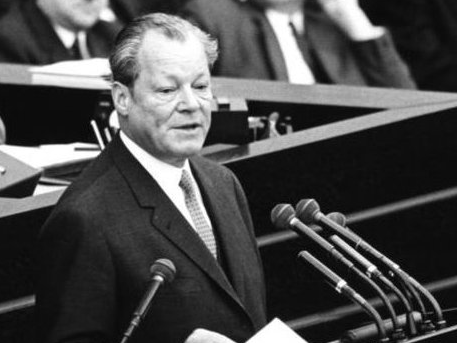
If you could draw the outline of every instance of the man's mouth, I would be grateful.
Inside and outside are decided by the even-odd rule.
[[[186,130],[193,130],[199,128],[200,126],[199,124],[193,123],[195,124],[190,124],[182,125],[178,126],[177,129]]]

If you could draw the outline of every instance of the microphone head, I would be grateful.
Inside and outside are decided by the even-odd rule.
[[[347,221],[346,216],[339,212],[332,212],[326,215],[328,219],[329,219],[343,227],[346,227],[346,223]]]
[[[273,224],[276,228],[284,230],[289,228],[290,221],[295,217],[295,212],[293,208],[290,204],[279,204],[275,206],[271,212],[271,220]]]
[[[162,258],[155,261],[150,268],[151,279],[152,278],[156,276],[161,276],[164,280],[166,282],[172,282],[174,278],[176,273],[176,269],[174,264],[170,260],[163,258]]]
[[[297,203],[296,208],[296,213],[298,218],[306,225],[314,224],[316,220],[315,221],[315,217],[316,213],[320,212],[320,208],[318,203],[313,199],[302,199]]]

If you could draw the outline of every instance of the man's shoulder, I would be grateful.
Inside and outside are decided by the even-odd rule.
[[[67,203],[82,203],[80,204],[99,201],[100,196],[109,198],[110,189],[118,186],[119,180],[119,176],[117,170],[107,154],[102,154],[89,164],[86,168],[67,189],[62,196],[58,204]]]

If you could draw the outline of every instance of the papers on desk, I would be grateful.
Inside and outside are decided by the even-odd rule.
[[[29,70],[32,76],[32,84],[52,86],[71,87],[95,89],[107,89],[109,86],[109,81],[107,81],[110,74],[110,69],[108,59],[102,58],[94,58],[92,59],[65,61],[55,63],[43,66],[38,66],[30,67]]]
[[[96,157],[101,152],[96,144],[82,143],[72,143],[70,144],[57,144],[43,145],[35,147],[8,145],[0,145],[0,150],[35,168],[44,170],[57,167],[66,164],[90,160]]]
[[[308,343],[303,339],[283,322],[279,319],[275,318],[252,337],[245,343],[276,343],[280,342],[289,343]]]

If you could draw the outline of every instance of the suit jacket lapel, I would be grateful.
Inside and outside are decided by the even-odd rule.
[[[112,22],[105,22],[100,20],[94,27],[87,31],[87,44],[91,57],[106,57],[109,53],[116,36],[122,27],[120,22],[116,21]]]
[[[226,205],[226,200],[221,197],[221,192],[216,180],[207,176],[204,171],[200,169],[197,163],[191,163],[192,168],[196,177],[207,208],[211,216],[213,227],[217,228],[219,238],[219,249],[224,254],[226,266],[231,279],[231,283],[236,293],[230,293],[245,310],[248,315],[251,315],[243,305],[247,296],[246,291],[247,280],[244,277],[249,274],[250,266],[246,264],[245,255],[252,247],[246,240],[245,223],[241,222],[237,222],[238,218],[234,218],[233,214]]]
[[[319,62],[330,83],[337,84],[354,84],[352,85],[362,84],[363,76],[360,72],[354,58],[349,50],[351,44],[343,34],[339,34],[339,29],[334,26],[323,14],[314,9],[305,8],[305,22],[308,40],[314,51],[315,55]]]
[[[130,153],[125,147],[118,136],[117,136],[110,145],[111,155],[117,166],[129,185],[140,206],[146,210],[151,211],[151,224],[164,235],[165,235],[174,246],[187,256],[227,293],[238,303],[241,304],[233,288],[230,284],[222,269],[193,229],[156,182]]]
[[[319,19],[319,15],[312,12],[311,10],[305,9],[305,23],[307,38],[314,51],[315,55],[328,77],[331,83],[336,83],[338,80],[338,75],[341,63],[340,62],[340,55],[335,51],[333,41],[333,33],[330,37],[327,31]]]

